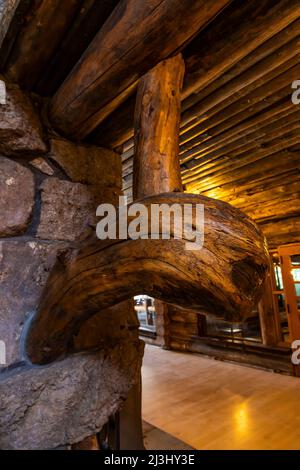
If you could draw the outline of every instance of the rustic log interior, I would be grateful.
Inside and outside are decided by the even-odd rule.
[[[6,358],[0,367],[0,449],[65,449],[69,450],[144,449],[141,426],[141,369],[145,342],[167,349],[200,354],[300,377],[300,365],[291,359],[295,341],[300,340],[300,107],[300,0],[69,0],[0,0],[0,254],[1,274],[0,346],[5,345]],[[154,241],[150,229],[155,222],[151,207],[161,205],[183,209],[187,204],[194,209],[191,230],[197,226],[195,206],[204,206],[204,229],[201,249],[187,249],[190,237],[178,238],[183,222],[174,220],[170,233],[160,220]],[[125,209],[119,205],[119,196],[126,196],[130,224],[140,206],[151,215],[145,226],[140,222],[140,238],[122,236],[120,222]],[[116,230],[114,239],[98,240],[96,229],[99,218],[95,212],[100,203],[115,206]]]

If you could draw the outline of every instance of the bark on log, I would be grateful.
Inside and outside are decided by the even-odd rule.
[[[8,75],[12,82],[18,82],[22,88],[32,89],[40,77],[52,56],[58,48],[61,41],[76,15],[80,9],[82,4],[82,0],[70,0],[66,1],[56,0],[44,0],[42,1],[34,1],[33,4],[25,18],[24,23],[17,37],[10,55],[6,64],[6,68]]]
[[[59,48],[49,62],[46,69],[42,73],[39,81],[34,91],[44,96],[52,96],[67,77],[70,71],[80,58],[93,39],[112,12],[119,0],[83,0],[80,11],[72,23]],[[44,41],[41,37],[40,41]],[[64,4],[67,2],[60,2]]]
[[[184,73],[184,63],[181,54],[162,62],[144,76],[139,83],[135,113],[135,149],[133,173],[134,177],[134,198],[140,198],[166,192],[182,191],[179,157],[179,127],[181,102],[180,97]]]
[[[179,157],[179,132],[181,104],[181,95],[185,66],[181,54],[162,62],[144,76],[139,83],[135,110],[134,135],[135,142],[133,194],[134,199],[166,192],[182,191],[181,175]],[[167,306],[157,300],[161,307],[167,310]]]
[[[151,204],[193,204],[205,204],[205,216],[204,247],[199,250],[186,250],[185,239],[176,240],[172,231],[170,240],[163,239],[155,240],[150,239],[91,241],[72,251],[57,263],[49,278],[40,306],[31,326],[27,340],[27,349],[29,357],[34,363],[46,363],[52,361],[66,352],[67,347],[83,322],[97,312],[142,292],[161,300],[195,310],[207,311],[230,320],[239,320],[250,312],[254,303],[258,300],[268,266],[268,256],[265,240],[254,223],[238,210],[225,203],[200,196],[176,193],[150,197],[139,200],[150,210]]]
[[[235,1],[202,32],[186,47],[183,53],[186,64],[186,72],[182,96],[183,102],[182,107],[184,111],[215,92],[228,82],[257,64],[260,60],[264,59],[294,38],[298,36],[300,20],[299,21],[300,10],[298,1],[283,0],[275,3],[270,0],[253,0],[249,2],[243,2]],[[131,98],[98,127],[92,136],[93,142],[112,148],[122,144],[133,136],[133,121],[134,97]]]
[[[230,0],[196,0],[192,2],[188,0],[150,0],[144,3],[137,0],[121,0],[115,9],[52,100],[49,116],[55,128],[63,133],[78,139],[85,137],[109,114],[127,98],[136,85],[138,79],[152,67],[175,52],[179,50],[209,21],[227,4]]]

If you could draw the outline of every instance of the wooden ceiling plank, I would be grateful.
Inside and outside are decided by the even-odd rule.
[[[290,97],[284,101],[277,103],[266,110],[251,117],[222,133],[210,138],[206,139],[203,137],[202,143],[196,145],[193,149],[200,154],[202,151],[213,150],[217,149],[226,144],[238,139],[241,136],[246,136],[255,130],[259,130],[264,122],[274,122],[295,112],[295,107],[291,101]],[[185,151],[190,149],[183,144],[180,147],[183,157],[185,156]]]
[[[298,111],[289,99],[277,107],[273,108],[267,112],[250,119],[245,123],[243,122],[238,126],[230,128],[223,140],[222,139],[223,134],[219,134],[216,146],[206,150],[206,146],[202,144],[187,152],[181,155],[181,162],[183,165],[182,175],[189,174],[190,169],[202,167],[206,161],[210,163],[213,161],[213,157],[219,156],[234,149],[242,144],[245,145],[251,144],[253,140],[262,137],[270,130],[279,128],[279,135],[286,133],[286,127],[292,123],[297,122],[299,118]],[[134,149],[130,149],[128,158],[123,166],[123,177],[132,173],[133,163],[132,157]],[[266,135],[266,142],[273,138],[273,133],[270,138]],[[265,126],[259,125],[259,123],[266,123]],[[227,146],[233,142],[232,148]],[[209,144],[210,140],[204,143]],[[203,157],[207,155],[205,159]]]
[[[284,0],[275,2],[266,0],[253,1],[249,2],[235,2],[220,16],[219,33],[208,28],[206,41],[199,35],[189,47],[185,53],[191,54],[191,49],[195,49],[195,54],[188,60],[186,66],[190,71],[186,78],[183,93],[183,98],[206,86],[252,51],[292,23],[300,17],[300,5],[298,0]],[[194,75],[189,66],[189,60],[193,62]],[[216,42],[216,33],[219,40]],[[207,49],[207,44],[211,45]]]
[[[248,107],[243,107],[243,109],[225,120],[222,119],[222,113],[213,117],[205,122],[205,128],[202,128],[202,134],[199,138],[199,144],[223,133],[228,130],[234,129],[234,127],[259,114],[266,110],[272,109],[273,105],[274,107],[290,98],[291,94],[291,88],[289,84],[281,89],[268,96],[268,98],[264,100],[263,94],[261,100],[252,105],[252,104]]]
[[[300,67],[299,58],[293,59],[291,64],[289,60],[288,66],[289,65],[293,65],[274,77],[260,86],[254,88],[251,92],[231,103],[225,107],[221,105],[202,116],[199,115],[200,110],[198,108],[198,115],[195,111],[193,123],[190,120],[187,126],[187,130],[197,124],[197,120],[202,121],[200,125],[202,132],[206,132],[211,127],[223,122],[244,110],[253,106],[257,103],[270,97],[280,90],[285,87],[289,88],[290,93],[291,91],[291,83],[300,76]],[[206,125],[206,120],[209,120],[209,126]],[[189,114],[189,119],[192,117]]]
[[[283,198],[273,200],[268,203],[261,203],[253,207],[241,207],[240,209],[246,214],[258,223],[272,220],[273,221],[287,217],[300,216],[300,190]],[[233,206],[236,207],[234,203]]]
[[[274,222],[260,223],[259,225],[266,237],[268,241],[269,248],[276,248],[281,245],[289,243],[294,243],[299,242],[300,238],[300,218],[298,215],[297,217],[285,218],[281,220],[277,220]]]
[[[242,212],[243,212],[254,220],[258,223],[263,223],[268,221],[272,221],[274,222],[283,218],[299,216],[300,214],[300,205],[299,200],[300,192],[291,194],[290,199],[282,200],[282,199],[274,201],[274,203],[267,206],[260,204],[259,207],[254,208],[253,210],[248,208],[241,208]]]
[[[182,134],[181,141],[183,143],[193,140],[187,145],[191,145],[197,136],[197,131],[193,133],[193,128],[196,124],[218,113],[235,102],[250,94],[259,88],[275,79],[294,66],[300,63],[300,36],[293,42],[292,46],[285,49],[284,53],[280,54],[278,59],[277,53],[273,56],[269,58],[268,64],[264,61],[251,69],[247,73],[240,76],[228,83],[228,85],[214,94],[209,96],[182,115],[181,124],[183,129],[186,123],[189,129],[186,133],[185,129],[180,130]]]
[[[189,161],[188,169],[183,172],[184,174],[188,175],[196,169],[205,169],[212,168],[221,160],[223,156],[227,158],[235,157],[247,151],[268,147],[275,139],[290,133],[294,129],[298,129],[300,124],[299,119],[299,111],[295,110],[289,116],[285,116],[277,121],[266,122],[266,126],[261,126],[260,130],[255,130],[248,134],[222,146],[214,151],[210,150],[197,155],[194,159]]]
[[[272,54],[279,50],[299,35],[300,23],[300,18],[291,23],[285,28],[257,47],[252,50],[251,52],[241,59],[227,71],[215,79],[208,85],[197,92],[190,95],[183,101],[182,108],[184,111],[205,98],[214,93],[228,83],[257,64],[265,59]],[[185,52],[187,73],[185,77],[189,77],[189,48]],[[199,52],[199,60],[201,60],[200,50]],[[244,22],[240,21],[242,27]],[[191,80],[191,77],[186,79]],[[204,53],[207,54],[208,50]]]
[[[297,169],[300,169],[300,152],[291,152],[288,148],[274,153],[272,153],[259,159],[259,164],[257,164],[258,159],[225,174],[220,178],[210,176],[212,177],[205,182],[207,187],[204,187],[204,182],[201,180],[186,182],[187,190],[196,191],[203,193],[209,190],[213,192],[214,187],[225,191],[230,184],[234,184],[236,187],[256,177],[258,181],[262,181],[268,174],[272,174],[272,177],[283,173],[283,168],[285,171]],[[293,141],[298,141],[299,137],[296,135]]]
[[[213,172],[209,172],[204,177],[201,171],[198,175],[193,174],[188,177],[183,177],[183,184],[189,183],[196,180],[194,179],[201,179],[201,189],[211,187],[212,180],[216,184],[221,181],[229,181],[235,178],[236,172],[242,167],[249,166],[249,164],[257,164],[259,160],[261,166],[261,160],[282,150],[287,149],[291,145],[300,142],[300,134],[298,129],[286,135],[286,139],[281,139],[269,148],[257,150],[252,155],[245,151],[245,155],[241,154],[238,159],[230,159],[218,168],[215,167]],[[300,122],[298,127],[300,129]]]
[[[300,177],[294,181],[290,180],[288,182],[282,183],[282,179],[278,185],[271,188],[256,192],[252,194],[247,193],[242,196],[236,194],[232,197],[223,195],[222,199],[226,201],[241,209],[252,209],[256,207],[261,204],[273,204],[274,201],[281,200],[285,200],[290,199],[292,195],[299,192],[300,184]]]
[[[277,154],[276,156],[279,167],[281,166],[281,170],[285,170],[273,175],[271,170],[266,170],[263,174],[258,173],[250,178],[239,179],[237,186],[234,182],[201,192],[205,196],[223,199],[227,202],[233,203],[240,200],[244,202],[253,196],[259,197],[259,194],[268,191],[281,187],[284,180],[287,184],[300,183],[300,174],[296,164],[293,161],[291,167],[286,169],[284,165],[286,154]]]

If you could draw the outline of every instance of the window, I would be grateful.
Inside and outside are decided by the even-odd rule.
[[[140,329],[145,332],[156,333],[156,315],[154,302],[153,298],[146,295],[139,295],[134,297],[134,308],[137,313],[140,324]]]

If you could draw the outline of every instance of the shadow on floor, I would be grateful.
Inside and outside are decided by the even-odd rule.
[[[143,422],[143,429],[144,445],[147,450],[194,450],[194,449],[182,441],[167,433],[163,431],[144,421]]]

